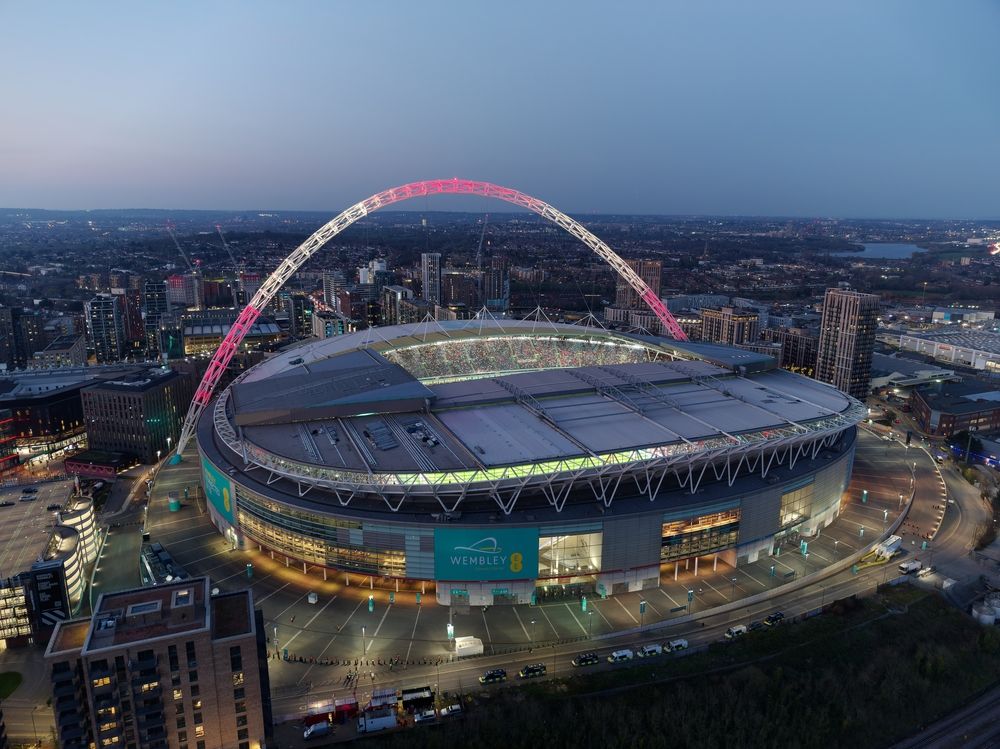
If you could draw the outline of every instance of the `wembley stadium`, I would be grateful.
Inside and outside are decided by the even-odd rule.
[[[864,405],[831,387],[777,368],[771,357],[733,348],[549,322],[476,320],[380,327],[299,346],[267,360],[241,375],[206,408],[196,426],[204,487],[214,525],[236,545],[260,550],[308,568],[435,583],[439,602],[483,605],[530,602],[537,588],[557,585],[605,595],[657,585],[663,569],[705,558],[736,566],[767,554],[788,534],[812,535],[835,518],[852,469],[857,424],[865,415]]]

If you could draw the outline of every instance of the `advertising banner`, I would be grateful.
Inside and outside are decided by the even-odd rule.
[[[481,581],[531,579],[537,577],[539,536],[537,528],[518,528],[446,529],[439,528],[434,531],[435,576],[438,580],[461,581]]]
[[[235,525],[233,508],[231,483],[228,477],[221,473],[206,459],[202,458],[203,478],[203,486],[206,497],[215,510],[232,525]]]

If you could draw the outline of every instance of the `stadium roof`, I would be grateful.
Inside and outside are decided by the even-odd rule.
[[[499,323],[476,321],[381,328],[298,347],[257,366],[231,388],[234,418],[247,442],[296,463],[359,473],[422,473],[486,469],[568,459],[604,459],[613,452],[674,446],[681,452],[708,450],[713,446],[764,441],[811,432],[806,425],[850,412],[855,402],[829,386],[774,368],[771,357],[721,346],[702,346],[576,327],[505,320]]]

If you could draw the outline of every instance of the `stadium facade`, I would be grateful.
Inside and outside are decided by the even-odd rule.
[[[306,344],[269,359],[238,377],[202,414],[197,432],[205,492],[214,525],[236,546],[259,549],[325,576],[328,570],[433,583],[442,604],[529,603],[539,589],[610,594],[657,585],[664,566],[719,560],[732,565],[755,561],[795,534],[812,536],[836,517],[851,473],[858,422],[865,416],[864,405],[829,386],[779,369],[771,357],[737,349],[544,322],[471,320],[378,328]]]

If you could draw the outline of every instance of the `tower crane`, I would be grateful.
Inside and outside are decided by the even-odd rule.
[[[182,257],[192,273],[197,272],[187,255],[182,248],[171,226],[168,223],[166,230],[170,236],[176,248],[181,256]]]

